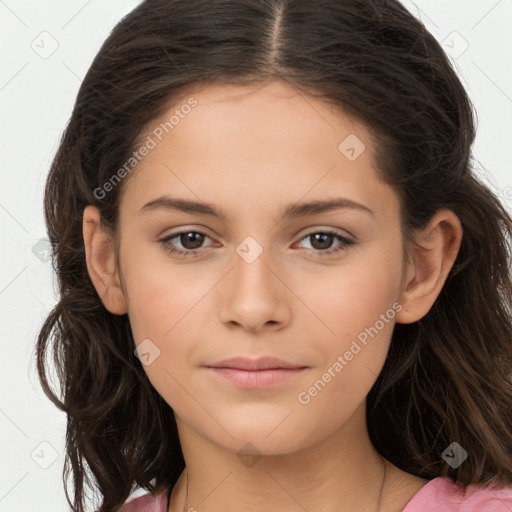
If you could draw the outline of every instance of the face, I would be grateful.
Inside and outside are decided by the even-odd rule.
[[[193,91],[150,127],[141,140],[155,142],[127,181],[119,211],[119,271],[134,339],[143,348],[144,368],[154,387],[174,411],[179,427],[190,429],[224,447],[237,451],[249,441],[266,455],[291,452],[310,445],[351,424],[357,413],[361,420],[366,396],[384,365],[398,309],[402,278],[402,243],[398,198],[393,189],[378,179],[369,132],[363,125],[313,97],[298,92],[280,81],[252,87],[217,85]],[[236,372],[213,370],[209,366],[234,356],[279,358],[302,370],[253,373],[244,384],[225,377]],[[192,97],[195,107],[182,109],[179,121],[166,133],[161,124]],[[210,209],[196,207],[178,208],[178,201],[207,203]],[[306,207],[306,203],[338,201],[332,208]],[[272,384],[265,377],[281,379]]]

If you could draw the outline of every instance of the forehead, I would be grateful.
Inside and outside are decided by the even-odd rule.
[[[192,97],[199,103],[192,113],[199,123],[183,123],[180,131],[184,134],[192,136],[197,133],[200,123],[206,129],[215,128],[219,137],[230,132],[234,137],[244,135],[250,131],[252,136],[260,135],[266,143],[267,148],[272,141],[267,135],[280,131],[280,139],[285,138],[288,134],[296,140],[299,135],[312,137],[316,131],[319,139],[330,131],[334,141],[346,130],[353,132],[357,131],[368,140],[369,134],[364,126],[345,112],[341,106],[336,106],[297,89],[282,81],[268,81],[255,85],[213,84],[193,89],[175,100],[172,109],[184,104]],[[209,132],[209,138],[216,134]],[[154,124],[158,125],[160,119]]]
[[[235,201],[242,205],[263,207],[280,206],[285,196],[288,201],[331,196],[333,191],[360,202],[382,202],[390,198],[383,196],[383,184],[376,176],[371,136],[364,125],[335,107],[279,81],[247,86],[219,84],[193,88],[176,100],[166,113],[148,127],[140,140],[152,138],[155,146],[137,166],[133,176],[134,186],[128,187],[132,206],[154,199],[163,190],[193,199],[201,198],[210,202],[228,203]],[[169,123],[173,115],[177,122]],[[183,108],[193,103],[194,108]]]

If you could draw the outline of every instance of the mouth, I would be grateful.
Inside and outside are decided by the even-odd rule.
[[[269,356],[261,357],[257,359],[253,359],[243,356],[239,356],[227,359],[206,366],[212,368],[222,368],[242,370],[252,370],[250,371],[265,370],[299,369],[308,367],[305,365],[295,364],[281,359]]]
[[[307,366],[294,364],[283,360],[272,357],[263,357],[255,360],[245,357],[237,357],[225,360],[207,366],[208,370],[217,377],[224,381],[241,388],[248,389],[264,389],[290,380],[302,374],[310,368]]]
[[[222,379],[232,384],[245,389],[261,389],[270,387],[290,380],[307,371],[308,368],[282,369],[284,368],[261,370],[245,370],[230,368],[209,368],[209,370]]]

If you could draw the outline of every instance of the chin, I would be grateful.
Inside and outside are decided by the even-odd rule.
[[[223,429],[221,435],[211,435],[212,433],[203,431],[204,425],[198,431],[212,442],[232,452],[236,453],[239,458],[245,455],[262,456],[276,456],[289,454],[305,448],[314,442],[313,436],[308,436],[306,432],[291,425],[285,428],[284,425],[278,426],[279,422],[272,421],[249,425],[241,425],[231,424],[227,434]],[[269,429],[268,425],[272,425]],[[217,430],[216,434],[220,434]]]

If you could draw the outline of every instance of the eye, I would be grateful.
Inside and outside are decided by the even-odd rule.
[[[204,242],[205,238],[212,239],[201,231],[191,230],[184,230],[177,233],[172,234],[160,240],[159,241],[166,251],[179,257],[196,256],[203,252],[199,250]],[[355,242],[347,238],[335,231],[327,230],[322,230],[307,234],[300,240],[310,240],[312,246],[309,250],[316,256],[329,256],[344,250]],[[334,248],[329,248],[336,238],[340,241],[340,245]],[[184,247],[180,249],[179,245]]]
[[[186,256],[190,254],[195,255],[200,253],[196,250],[203,244],[205,237],[210,238],[203,232],[192,230],[186,230],[170,235],[160,240],[159,241],[167,252],[180,256]],[[177,238],[177,242],[182,245],[185,249],[176,248],[176,242],[170,242]]]
[[[312,248],[314,254],[322,257],[329,256],[344,250],[349,246],[354,244],[354,241],[349,239],[334,231],[330,230],[311,232],[300,240],[310,240]],[[337,239],[341,242],[339,246],[329,249],[335,239]]]

